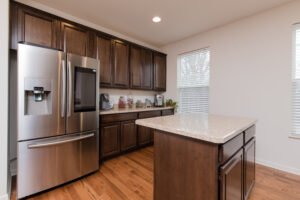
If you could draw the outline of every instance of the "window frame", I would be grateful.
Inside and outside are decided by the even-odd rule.
[[[294,104],[294,83],[297,82],[296,80],[300,83],[300,76],[299,79],[294,78],[296,77],[295,76],[297,65],[296,57],[297,57],[296,53],[297,43],[297,31],[300,31],[300,23],[297,23],[293,25],[292,36],[292,64],[291,83],[291,108],[291,129],[289,137],[295,139],[300,139],[300,130],[298,134],[294,132],[294,109],[295,111]],[[299,35],[299,41],[300,39],[300,33]],[[299,60],[299,64],[300,66],[300,62]],[[300,102],[299,105],[300,107]],[[299,87],[300,89],[300,86]]]
[[[182,90],[187,89],[195,89],[195,90],[199,89],[199,91],[207,89],[207,110],[204,112],[195,112],[198,113],[209,113],[209,103],[210,85],[210,78],[211,60],[211,51],[209,47],[206,47],[202,48],[186,52],[182,53],[177,56],[177,75],[176,73],[177,79],[177,88],[178,106],[179,104],[178,111],[180,113],[193,113],[188,111],[186,112],[182,111],[181,104],[182,104],[180,95],[181,97]],[[181,69],[181,60],[183,56],[187,56],[192,54],[196,54],[197,52],[199,53],[208,52],[208,81],[207,85],[203,85],[191,87],[188,86],[184,87],[180,86],[180,80],[179,80]]]

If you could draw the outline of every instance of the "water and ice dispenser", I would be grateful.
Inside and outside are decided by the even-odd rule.
[[[49,79],[35,79],[27,78],[26,77],[24,86],[25,96],[24,101],[25,99],[25,109],[24,114],[27,115],[43,115],[52,114],[52,81]]]

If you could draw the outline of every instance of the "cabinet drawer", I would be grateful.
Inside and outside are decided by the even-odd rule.
[[[104,115],[100,116],[100,122],[101,124],[106,123],[115,122],[126,121],[133,120],[137,119],[137,113],[127,113],[123,114],[118,114]]]
[[[174,109],[170,109],[166,110],[162,110],[162,116],[173,115],[174,115]]]
[[[154,117],[161,116],[161,111],[149,111],[145,112],[141,112],[140,111],[139,116],[140,120],[142,118],[149,118]]]
[[[220,145],[219,152],[219,161],[221,164],[226,162],[229,158],[233,156],[235,152],[237,152],[241,147],[242,149],[243,143],[243,133],[240,134],[226,143],[222,145]]]
[[[246,130],[245,129],[244,136],[244,144],[245,144],[252,139],[255,135],[255,125],[251,127]]]

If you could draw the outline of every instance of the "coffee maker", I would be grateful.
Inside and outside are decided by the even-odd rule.
[[[159,94],[155,94],[154,101],[154,106],[157,107],[163,107],[164,105],[164,96]]]

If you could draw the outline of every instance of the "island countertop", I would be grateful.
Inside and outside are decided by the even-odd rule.
[[[176,115],[143,119],[136,120],[136,124],[154,129],[171,133],[187,137],[201,140],[213,143],[220,144],[225,143],[239,134],[256,123],[255,119],[240,117],[233,117],[217,115],[207,114],[176,114]]]

